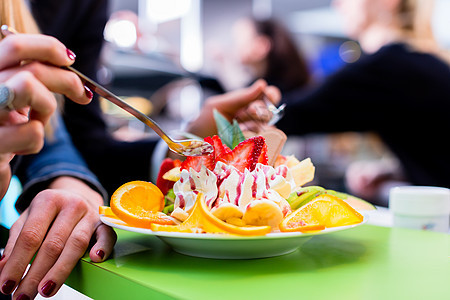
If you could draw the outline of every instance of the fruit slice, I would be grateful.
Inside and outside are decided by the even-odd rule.
[[[297,159],[289,161],[289,157],[287,163],[289,167],[290,165],[289,169],[294,179],[295,183],[297,187],[302,186],[307,183],[313,180],[314,178],[315,168],[313,164],[312,163],[310,158],[307,158],[298,163],[296,163]]]
[[[244,222],[249,225],[256,225],[261,226],[265,225],[277,228],[280,223],[283,219],[283,215],[282,211],[279,206],[273,201],[265,199],[260,200],[255,200],[250,203],[247,207],[244,214],[243,219]]]
[[[364,200],[357,197],[351,196],[353,195],[348,195],[348,197],[343,200],[355,209],[360,211],[365,210],[376,210],[377,208],[372,204]]]
[[[261,152],[261,153],[258,159],[258,163],[265,164],[263,165],[268,165],[268,147],[266,143],[264,142]]]
[[[231,149],[229,148],[224,144],[222,142],[219,136],[215,135],[211,137],[207,137],[203,140],[213,145],[215,158],[217,161],[217,157],[221,157],[225,155],[227,153],[231,152]]]
[[[192,167],[195,171],[199,172],[201,168],[202,164],[210,170],[213,170],[215,166],[215,159],[216,153],[215,155],[216,150],[215,150],[211,153],[207,155],[199,156],[188,156],[181,164],[180,169],[184,171],[184,169],[189,171]],[[205,138],[205,141],[209,142],[213,147],[214,148],[214,141],[211,139]]]
[[[155,231],[185,232],[190,232],[223,233],[235,235],[243,235],[248,236],[265,235],[271,231],[271,226],[251,226],[241,227],[226,223],[213,215],[205,204],[203,195],[200,193],[197,198],[196,202],[190,215],[184,222],[178,225],[166,225],[152,224],[151,229]]]
[[[281,232],[300,232],[304,233],[311,232],[320,231],[325,229],[325,225],[315,224],[308,224],[304,221],[300,220],[295,220],[297,221],[292,221],[287,225],[289,226],[281,225],[281,223],[279,227]]]
[[[170,181],[175,182],[179,180],[181,176],[181,168],[179,167],[174,167],[165,173],[162,177],[164,179]]]
[[[376,207],[372,204],[362,199],[342,192],[338,192],[333,190],[327,190],[326,192],[329,194],[334,195],[342,199],[355,209],[360,211],[363,210],[376,210]]]
[[[301,227],[315,225],[320,226],[324,226],[324,228],[335,227],[361,223],[364,217],[343,200],[335,196],[327,194],[322,194],[311,201],[307,204],[301,207],[285,218],[280,225],[280,230],[283,231],[302,231],[305,229]]]
[[[299,208],[318,196],[324,193],[325,193],[325,189],[319,186],[309,186],[307,187],[303,187],[298,189],[291,193],[287,199],[292,209],[295,210]]]
[[[144,228],[149,228],[151,223],[169,224],[173,224],[172,219],[160,211],[164,208],[164,197],[159,188],[150,182],[142,181],[133,181],[124,184],[117,189],[112,196],[110,204],[112,212],[120,219],[129,225],[132,226]]]
[[[156,185],[161,191],[164,195],[173,187],[174,183],[173,181],[168,180],[164,178],[164,175],[170,170],[174,168],[175,168],[175,162],[171,158],[167,158],[162,161],[157,178]]]
[[[211,210],[211,213],[218,218],[223,221],[226,221],[231,218],[242,218],[243,214],[241,210],[235,205],[231,203],[224,203],[219,206]]]
[[[109,206],[100,206],[99,209],[99,214],[103,215],[107,217],[113,218],[117,218],[118,217],[114,214]]]
[[[258,161],[265,144],[264,138],[260,136],[256,136],[243,141],[240,143],[231,151],[220,157],[216,157],[216,160],[221,161],[227,164],[232,165],[237,169],[242,172],[246,169],[253,171]]]
[[[212,153],[207,155],[201,156],[188,156],[182,163],[180,167],[181,170],[188,170],[189,172],[190,168],[192,168],[197,172],[199,172],[201,168],[202,164],[210,170],[213,170],[215,166],[214,153]]]

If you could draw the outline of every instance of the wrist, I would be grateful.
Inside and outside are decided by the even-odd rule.
[[[103,200],[102,195],[93,189],[83,181],[79,179],[73,177],[65,176],[61,176],[52,181],[49,186],[50,189],[59,189],[69,191],[82,196],[95,206],[99,206],[103,205]]]

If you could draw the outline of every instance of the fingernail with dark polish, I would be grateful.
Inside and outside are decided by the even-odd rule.
[[[2,261],[5,257],[4,253],[0,258],[0,261]]]
[[[41,289],[42,293],[46,296],[50,296],[55,288],[56,287],[56,283],[50,280],[48,281],[47,281]]]
[[[99,250],[95,253],[102,259],[103,259],[105,255],[105,252],[103,250]]]
[[[28,295],[23,294],[19,295],[16,299],[17,300],[30,300],[30,297]]]
[[[91,100],[93,98],[93,94],[91,90],[86,86],[84,86],[85,90],[85,93],[87,97]]]
[[[68,59],[75,60],[76,56],[74,52],[69,49],[66,49],[67,56],[70,58]]]
[[[2,292],[5,294],[11,294],[13,291],[16,284],[15,281],[11,280],[7,280],[3,285],[2,288]]]

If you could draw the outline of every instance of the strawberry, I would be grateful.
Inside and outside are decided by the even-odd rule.
[[[218,157],[222,157],[225,154],[232,151],[224,144],[223,144],[219,136],[217,135],[215,135],[211,137],[207,137],[203,140],[211,144],[214,147],[216,162]]]
[[[202,165],[205,165],[209,170],[213,170],[215,166],[215,149],[213,152],[207,155],[201,156],[188,156],[185,161],[182,162],[180,168],[181,170],[185,169],[189,171],[190,168],[192,168],[196,171],[199,172],[201,168]],[[204,140],[210,143],[212,143],[206,139]]]
[[[204,140],[214,146],[214,153],[215,163],[219,161],[226,162],[222,159],[227,153],[231,153],[232,150],[228,148],[225,144],[223,144],[219,136],[215,135],[211,137],[206,137]]]
[[[266,165],[268,164],[268,148],[266,143],[264,141],[264,144],[260,155],[258,159],[258,163],[260,163]]]
[[[185,169],[188,170],[192,168],[198,172],[204,164],[208,169],[213,170],[217,161],[221,161],[227,164],[232,165],[242,172],[247,168],[248,170],[252,171],[258,162],[267,165],[268,161],[267,150],[267,146],[263,137],[258,136],[245,140],[239,144],[232,150],[228,148],[225,144],[223,144],[219,136],[215,135],[215,136],[205,138],[204,140],[212,145],[214,149],[213,153],[205,156],[200,156],[196,157],[190,156],[181,164],[181,170]]]
[[[239,144],[230,152],[225,153],[222,157],[217,159],[220,160],[235,167],[242,172],[247,168],[250,172],[254,169],[258,161],[265,144],[264,138],[260,136],[256,136],[243,141]]]
[[[170,181],[163,178],[163,175],[168,171],[172,169],[176,166],[174,161],[170,158],[165,158],[161,164],[159,172],[157,177],[156,186],[160,189],[164,196],[165,195],[166,195],[169,190],[173,187],[174,183],[173,181]]]
[[[175,168],[176,167],[180,167],[182,162],[182,161],[178,159],[174,159],[176,160],[173,160]]]

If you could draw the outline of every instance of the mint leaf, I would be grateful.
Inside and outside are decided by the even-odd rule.
[[[233,140],[233,127],[227,119],[221,114],[216,110],[214,110],[214,117],[216,124],[218,134],[223,143],[230,148],[232,148]]]
[[[237,121],[233,119],[233,125],[221,114],[216,110],[214,110],[214,117],[219,136],[222,142],[228,147],[232,149],[245,139],[245,138],[241,130]]]
[[[238,123],[234,118],[233,123],[233,135],[232,148],[230,149],[233,149],[240,143],[245,140],[243,133],[240,128]]]

